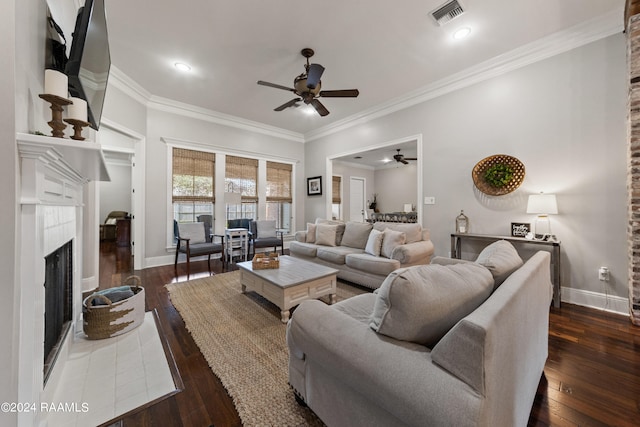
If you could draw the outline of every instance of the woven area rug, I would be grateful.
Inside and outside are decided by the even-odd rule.
[[[284,426],[322,425],[321,421],[308,409],[297,405],[288,382],[288,350],[285,340],[286,325],[281,323],[279,308],[253,292],[242,295],[239,270],[196,280],[166,285],[172,302],[182,317],[188,330],[196,342],[212,370],[219,378],[231,397],[242,421],[245,426],[271,425]],[[339,301],[367,291],[338,281],[337,297]]]

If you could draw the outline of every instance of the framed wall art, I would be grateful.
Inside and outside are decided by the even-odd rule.
[[[316,195],[322,195],[322,176],[318,176],[316,177],[307,178],[307,193],[309,196]]]

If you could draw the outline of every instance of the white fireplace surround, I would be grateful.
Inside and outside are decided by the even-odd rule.
[[[37,408],[43,402],[51,402],[66,360],[69,341],[81,323],[83,279],[87,277],[82,265],[87,265],[87,257],[95,259],[85,270],[94,275],[98,275],[97,268],[97,226],[95,207],[83,199],[93,200],[91,181],[108,181],[109,177],[100,145],[96,143],[18,133],[16,137],[20,158],[21,186],[20,293],[15,312],[20,313],[19,348],[19,401],[35,403]],[[73,240],[73,317],[72,326],[63,343],[46,385],[43,384],[44,350],[44,299],[45,257],[70,240]],[[32,426],[42,423],[45,414],[27,412],[19,414],[18,425]]]

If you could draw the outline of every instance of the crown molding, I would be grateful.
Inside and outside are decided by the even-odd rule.
[[[149,92],[114,65],[111,65],[108,80],[108,84],[113,86],[120,90],[138,102],[146,106],[149,102],[152,96],[150,92]]]
[[[302,143],[305,140],[303,134],[294,132],[257,122],[199,107],[169,99],[153,95],[119,69],[112,65],[110,71],[109,80],[109,84],[117,88],[138,102],[144,105],[148,108],[188,117],[222,125],[293,141]]]
[[[192,118],[235,128],[293,141],[302,143],[305,140],[303,134],[291,131],[257,122],[199,107],[169,99],[152,95],[148,105],[149,108]]]
[[[615,34],[620,33],[624,30],[622,11],[617,8],[606,14],[543,38],[486,61],[433,83],[422,88],[331,124],[304,134],[304,141],[309,142],[379,118],[452,92],[509,72],[582,46]]]

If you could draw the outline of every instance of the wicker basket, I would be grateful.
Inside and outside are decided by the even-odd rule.
[[[129,282],[134,282],[130,289],[135,293],[132,297],[113,303],[106,296],[99,294],[93,294],[84,299],[83,304],[83,330],[89,339],[102,339],[114,337],[130,331],[141,325],[144,320],[145,312],[145,295],[144,288],[140,286],[141,281],[138,276],[129,276],[125,281],[125,286]],[[91,301],[96,298],[102,300],[107,304],[95,306],[91,305]]]
[[[483,193],[488,195],[497,196],[508,194],[514,191],[520,186],[524,179],[525,175],[525,169],[523,164],[516,158],[508,155],[498,154],[483,159],[476,164],[472,171],[472,176],[475,186]],[[509,167],[513,173],[512,179],[504,185],[499,187],[494,186],[485,180],[485,175],[488,169],[498,165],[504,165]]]
[[[252,267],[254,270],[265,269],[275,269],[279,268],[279,259],[277,253],[272,253],[268,254],[256,254],[252,261]]]

